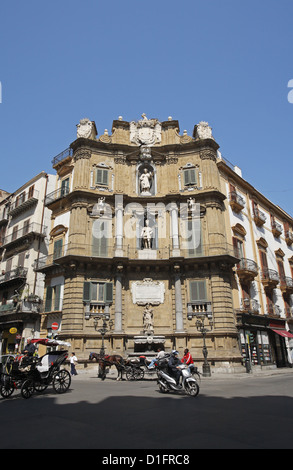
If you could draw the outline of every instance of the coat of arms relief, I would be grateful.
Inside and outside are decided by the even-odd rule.
[[[136,122],[134,121],[130,122],[130,141],[138,145],[143,145],[150,146],[161,142],[161,123],[156,119],[148,119],[145,114],[142,114],[142,119]]]

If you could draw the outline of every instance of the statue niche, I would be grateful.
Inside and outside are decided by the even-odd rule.
[[[143,164],[138,167],[138,193],[142,196],[151,196],[155,194],[155,173],[151,165],[146,163]]]

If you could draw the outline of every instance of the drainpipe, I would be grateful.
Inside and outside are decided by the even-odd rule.
[[[42,211],[41,228],[41,232],[42,234],[43,224],[44,218],[45,204],[44,204],[47,191],[48,179],[48,174],[46,174],[46,181],[44,194],[43,207]],[[40,252],[41,240],[41,236],[39,239],[38,246],[37,257],[37,261],[39,260]],[[35,294],[37,278],[37,272],[35,272],[35,277],[34,281],[33,294]]]

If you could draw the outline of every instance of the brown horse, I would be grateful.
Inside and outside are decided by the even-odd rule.
[[[99,374],[98,376],[103,380],[105,380],[106,376],[106,372],[105,371],[106,367],[111,367],[113,364],[116,367],[118,374],[117,380],[122,380],[122,375],[124,370],[125,362],[122,356],[118,355],[105,355],[105,356],[92,352],[91,352],[89,356],[90,361],[94,359],[99,363]]]

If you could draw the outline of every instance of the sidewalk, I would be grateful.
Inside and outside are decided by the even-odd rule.
[[[286,367],[288,368],[284,368],[266,369],[265,368],[259,369],[252,369],[253,372],[247,373],[244,367],[242,372],[229,373],[221,372],[214,372],[212,368],[212,373],[211,377],[203,377],[201,374],[201,380],[210,381],[216,380],[243,379],[249,379],[259,377],[277,376],[281,377],[284,375],[291,375],[293,379],[293,368]],[[77,369],[78,375],[73,377],[73,380],[85,380],[98,378],[98,366],[97,364],[91,365],[86,368]],[[107,378],[111,378],[113,380],[117,378],[117,371],[115,367],[112,367],[107,374]],[[144,380],[156,380],[156,373],[150,376],[146,375]],[[124,374],[123,378],[126,379]],[[201,369],[198,370],[201,372]]]

